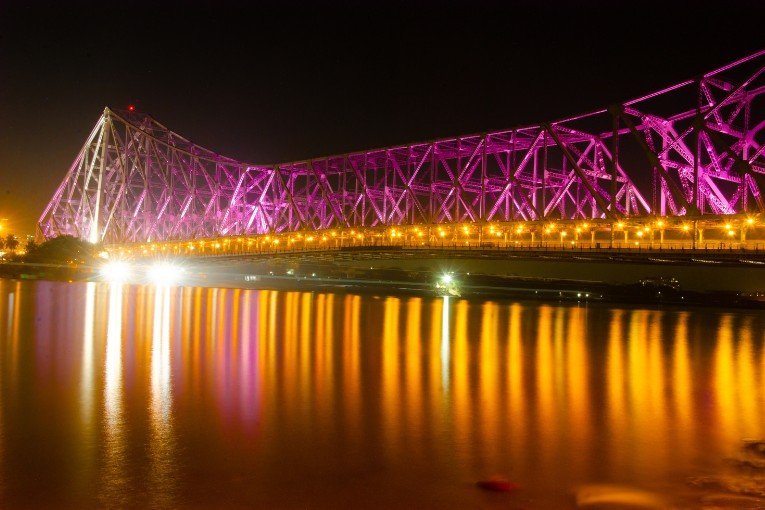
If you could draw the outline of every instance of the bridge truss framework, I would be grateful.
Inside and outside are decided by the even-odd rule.
[[[481,237],[485,228],[519,234],[549,233],[550,222],[578,223],[611,230],[627,221],[692,223],[695,242],[698,222],[733,219],[753,223],[753,215],[765,212],[761,191],[765,174],[765,49],[707,74],[624,103],[572,118],[531,126],[274,165],[246,164],[202,148],[166,128],[148,115],[106,108],[38,222],[38,234],[45,239],[66,234],[106,244],[184,241],[240,236],[268,236],[319,231],[378,232],[384,236],[406,227],[427,228],[429,239],[446,229],[456,237],[459,228],[476,224]]]

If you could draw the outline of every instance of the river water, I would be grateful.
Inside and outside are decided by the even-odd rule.
[[[759,312],[628,308],[611,306],[245,290],[16,281],[0,281],[0,507],[55,508],[116,507],[143,508],[564,508],[576,506],[576,494],[592,484],[619,484],[696,504],[706,493],[688,481],[731,475],[731,460],[741,457],[741,439],[765,437],[765,319]],[[495,475],[506,477],[521,487],[511,494],[483,492],[474,483]]]

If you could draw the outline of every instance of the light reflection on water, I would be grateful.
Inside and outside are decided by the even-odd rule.
[[[472,482],[502,472],[523,486],[510,500],[532,508],[572,505],[571,490],[582,483],[615,482],[668,492],[684,490],[684,478],[719,469],[726,456],[734,455],[742,438],[765,436],[765,357],[763,316],[748,312],[653,310],[526,303],[474,302],[452,298],[389,297],[241,290],[0,281],[0,502],[8,506],[195,506],[336,507],[342,504],[380,508],[393,506],[448,507],[505,504],[477,491]]]
[[[102,478],[100,484],[103,488],[102,504],[113,502],[117,505],[124,505],[127,501],[127,494],[132,480],[122,472],[128,460],[126,454],[127,442],[123,412],[123,371],[122,358],[123,342],[122,327],[123,311],[122,307],[123,295],[123,286],[117,283],[108,289],[107,331],[105,340],[106,348],[104,367],[103,399],[104,417],[102,424],[104,465],[101,471]],[[95,320],[95,318],[84,317],[86,322]]]

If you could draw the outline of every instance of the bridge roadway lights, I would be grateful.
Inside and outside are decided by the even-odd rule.
[[[685,218],[631,219],[610,223],[597,220],[580,221],[570,220],[518,223],[466,224],[430,226],[421,225],[404,228],[334,229],[326,231],[293,232],[255,236],[204,239],[185,241],[108,245],[107,250],[116,257],[199,256],[236,255],[309,251],[332,251],[340,248],[361,247],[403,247],[415,249],[536,249],[543,248],[588,250],[593,249],[655,248],[678,249],[733,247],[737,232],[742,233],[735,248],[758,249],[765,239],[757,239],[758,222],[756,217],[750,216],[723,216],[694,221],[695,230]],[[623,233],[623,241],[611,241],[613,233]],[[582,241],[580,234],[590,232],[589,242]],[[423,233],[429,230],[436,231],[438,235],[427,236]]]
[[[573,117],[516,128],[293,162],[265,165],[236,161],[190,142],[143,112],[105,109],[39,219],[37,237],[47,239],[64,234],[106,245],[144,246],[148,255],[152,250],[186,254],[179,241],[191,242],[196,254],[336,248],[351,245],[391,244],[413,246],[498,244],[507,235],[504,245],[570,245],[575,227],[585,221],[592,226],[591,244],[652,244],[655,230],[668,232],[662,243],[679,243],[677,223],[689,222],[687,241],[693,248],[714,241],[730,242],[736,238],[717,229],[725,216],[738,228],[747,228],[746,215],[765,213],[760,185],[765,179],[765,107],[765,49],[690,80],[626,102]],[[599,239],[613,223],[625,225],[613,241]],[[637,227],[651,227],[638,238]],[[523,233],[512,230],[521,224]]]

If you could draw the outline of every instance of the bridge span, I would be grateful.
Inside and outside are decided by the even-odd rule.
[[[761,194],[765,170],[765,49],[697,77],[626,102],[573,117],[541,124],[286,163],[254,165],[216,154],[171,131],[147,114],[106,108],[39,219],[38,236],[45,239],[67,234],[105,245],[111,251],[134,256],[156,253],[191,255],[238,254],[385,246],[418,248],[565,249],[765,249],[765,207]]]

